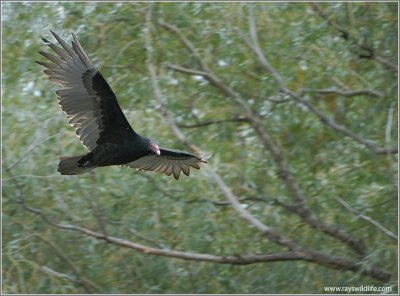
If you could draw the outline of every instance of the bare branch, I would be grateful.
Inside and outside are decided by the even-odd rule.
[[[319,117],[322,123],[339,132],[347,136],[357,142],[365,146],[371,150],[378,154],[395,153],[399,152],[397,147],[390,147],[388,148],[384,147],[380,147],[374,142],[368,139],[365,139],[358,135],[354,133],[345,127],[337,123],[332,119],[330,119],[308,102],[304,100],[296,94],[292,94],[295,100],[305,106],[310,111]]]
[[[350,88],[336,77],[331,77],[331,79],[336,85],[340,87],[346,91],[350,90],[348,89]]]
[[[391,62],[385,58],[378,55],[374,54],[372,58],[383,65],[392,70],[396,72],[398,71],[398,66],[395,64]]]
[[[30,152],[42,144],[51,139],[57,136],[57,134],[46,137],[45,139],[40,139],[33,142],[24,152],[21,158],[20,158],[8,167],[10,168],[10,169],[17,165],[26,158],[30,155]]]
[[[242,123],[250,123],[250,121],[248,118],[242,117],[236,117],[236,118],[217,120],[212,120],[201,122],[195,124],[189,125],[178,124],[176,125],[180,128],[195,128],[207,126],[214,124],[227,123],[227,122]]]
[[[386,125],[385,134],[385,140],[386,146],[389,150],[390,149],[391,141],[391,132],[393,117],[393,107],[391,104],[388,110],[388,117]]]
[[[188,40],[184,34],[182,34],[179,28],[171,24],[167,23],[161,19],[158,19],[158,24],[173,33],[176,34],[181,41],[188,50],[198,61],[203,69],[207,67],[205,63],[201,58],[195,46]]]
[[[241,204],[236,196],[235,196],[227,185],[224,182],[220,176],[216,173],[209,167],[207,166],[208,173],[212,176],[222,190],[228,201],[232,206],[244,220],[246,220],[256,227],[260,231],[267,237],[271,240],[278,244],[283,245],[287,247],[291,250],[298,250],[303,248],[296,243],[277,233],[269,227],[262,223],[248,212]]]
[[[253,216],[245,209],[242,206],[235,195],[231,191],[220,176],[210,167],[206,165],[206,171],[210,174],[221,189],[228,201],[231,205],[241,217],[259,230],[263,234],[276,243],[284,246],[292,250],[297,250],[302,248],[292,241],[281,235],[275,232],[268,226],[264,224]],[[150,34],[152,17],[151,14],[151,4],[149,4],[149,8],[147,14],[147,28],[146,41],[147,57],[146,62],[150,75],[155,94],[162,108],[161,113],[179,140],[190,148],[196,153],[199,153],[199,149],[189,141],[176,124],[167,110],[163,107],[163,103],[165,100],[162,95],[158,81],[158,79],[152,60],[152,54],[153,52],[151,36]],[[168,25],[164,22],[162,24],[168,28],[173,28],[173,32],[178,35],[184,44],[191,50],[193,47],[186,37],[181,33],[179,29],[172,25]],[[229,88],[225,87],[216,76],[207,72],[206,76],[209,80],[223,88],[228,92],[234,92]],[[235,94],[235,95],[238,100],[242,100],[239,95]],[[204,62],[199,64],[204,65]],[[198,55],[197,58],[201,58]]]
[[[341,37],[347,41],[351,40],[355,44],[362,50],[366,51],[366,54],[360,54],[359,57],[374,60],[391,70],[398,72],[398,66],[385,58],[379,55],[377,55],[373,49],[365,44],[362,43],[353,36],[349,31],[345,29],[330,18],[323,11],[318,4],[314,2],[309,2],[315,12],[331,26],[336,30],[341,33]]]
[[[264,99],[272,103],[276,104],[280,104],[290,102],[293,100],[291,99],[274,99],[269,97]]]
[[[75,278],[69,275],[58,272],[46,266],[40,266],[40,270],[43,272],[47,273],[53,276],[66,279],[72,282],[78,282]]]
[[[16,175],[12,177],[4,178],[2,179],[3,183],[4,181],[8,181],[13,179],[22,178],[26,178],[43,179],[49,179],[54,177],[58,177],[61,176],[57,173],[58,174],[50,175]]]
[[[214,201],[205,199],[201,199],[195,198],[197,199],[189,200],[188,203],[196,203],[200,202],[211,203],[217,206],[229,206],[230,204],[229,202],[225,201]],[[243,197],[237,200],[241,203],[252,202],[261,202],[266,203],[268,202],[266,199],[254,196],[249,196],[247,197]]]
[[[76,275],[78,279],[75,279],[68,275],[66,275],[70,280],[73,279],[73,281],[77,282],[85,287],[86,290],[91,291],[95,290],[94,291],[100,292],[103,290],[99,286],[84,276],[78,267],[68,258],[63,250],[61,250],[57,244],[40,235],[36,234],[32,234],[32,236],[37,238],[43,241],[56,251],[56,252],[67,264],[73,271]],[[42,271],[53,273],[53,275],[57,276],[57,273],[61,276],[64,274],[59,273],[54,271],[49,268],[46,269]]]
[[[67,224],[62,224],[54,222],[44,213],[41,210],[33,208],[24,204],[18,203],[26,210],[41,217],[43,221],[52,226],[60,229],[76,231],[105,242],[136,250],[146,254],[170,257],[196,261],[204,261],[227,264],[242,265],[264,262],[288,260],[299,260],[306,259],[305,255],[299,252],[285,252],[271,253],[259,255],[233,256],[219,256],[208,254],[195,253],[179,251],[162,248],[155,248],[140,244],[116,237],[106,236],[102,233],[94,231],[88,228],[80,226]],[[69,264],[77,273],[78,271],[73,264]],[[45,238],[41,237],[39,238],[43,239]]]
[[[87,197],[82,191],[82,195],[85,196],[92,209],[93,215],[97,221],[98,226],[100,230],[101,230],[105,237],[107,237],[107,228],[106,219],[103,215],[99,206],[99,200],[97,192],[97,187],[98,189],[96,174],[95,172],[91,171],[92,187],[93,189],[91,193],[91,196]]]
[[[208,74],[206,72],[184,67],[172,64],[168,64],[167,67],[170,69],[183,73],[192,75],[196,75],[204,77]]]
[[[356,238],[346,231],[334,225],[328,224],[320,220],[314,215],[312,213],[306,212],[301,209],[296,205],[286,204],[279,201],[275,199],[274,202],[282,207],[288,211],[296,214],[302,218],[308,225],[315,229],[319,230],[328,235],[334,237],[338,239],[349,246],[359,254],[363,257],[365,254],[365,246],[362,240]]]
[[[25,210],[41,217],[44,222],[54,227],[65,230],[76,231],[83,234],[108,243],[135,250],[147,254],[184,259],[185,260],[213,262],[222,264],[243,265],[266,262],[302,260],[340,270],[349,270],[362,273],[378,280],[386,282],[392,278],[392,274],[376,266],[370,266],[364,270],[359,263],[346,258],[328,255],[317,251],[301,249],[294,249],[288,252],[284,252],[270,253],[258,255],[232,256],[218,256],[209,254],[205,254],[186,252],[164,249],[154,248],[119,238],[108,236],[85,227],[75,225],[63,224],[55,222],[51,219],[41,210],[26,205],[24,201],[22,188],[15,178],[17,188],[21,190],[16,199],[11,197],[10,200],[18,204]],[[266,228],[265,235],[273,241],[289,247],[291,242],[281,241],[282,237],[277,235]],[[232,202],[236,206],[235,197],[221,179],[222,188],[228,196],[228,200]],[[260,222],[256,222],[255,226],[262,227],[266,227]],[[252,215],[243,217],[252,221]],[[242,212],[246,215],[244,208]]]
[[[103,233],[96,232],[90,229],[80,226],[60,224],[53,222],[41,211],[22,204],[25,210],[40,216],[45,222],[57,228],[76,231],[83,234],[108,243],[135,250],[146,254],[183,259],[186,260],[211,262],[223,264],[240,265],[245,265],[265,262],[288,261],[296,261],[300,260],[307,261],[339,270],[349,270],[358,272],[384,282],[389,281],[392,276],[390,273],[378,267],[374,266],[364,269],[361,265],[356,262],[346,258],[328,255],[320,252],[309,250],[295,250],[286,252],[282,252],[253,255],[219,256],[209,254],[205,254],[155,248],[140,244],[116,237],[109,236],[105,237]]]
[[[339,25],[328,17],[322,10],[317,3],[313,2],[310,2],[310,4],[315,12],[330,25],[336,30],[340,32],[341,33],[341,37],[347,40],[350,38],[350,33],[341,26]]]
[[[364,270],[357,262],[341,257],[333,256],[314,251],[300,252],[302,251],[296,251],[273,253],[257,255],[235,256],[219,256],[208,254],[203,254],[153,248],[135,243],[122,239],[114,237],[108,237],[108,242],[113,244],[132,249],[147,254],[170,257],[194,261],[204,261],[224,264],[243,265],[265,262],[303,260],[308,261],[340,270],[352,270],[372,277],[382,281],[388,281],[391,277],[390,273],[377,267],[370,267]],[[75,227],[75,230],[98,239],[104,239],[103,235],[82,227]]]
[[[131,227],[128,227],[127,225],[126,229],[132,234],[140,239],[151,243],[159,248],[166,249],[171,249],[168,247],[163,243],[157,240],[150,238],[146,236],[145,236]]]
[[[365,89],[357,90],[343,91],[335,89],[303,89],[304,92],[314,93],[325,94],[334,94],[345,97],[352,97],[356,96],[365,95],[373,97],[382,97],[382,94],[373,90]]]
[[[257,134],[258,134],[267,150],[271,152],[280,170],[279,176],[283,179],[293,194],[293,196],[297,202],[297,213],[311,226],[339,239],[348,244],[358,252],[364,254],[364,247],[362,243],[343,230],[333,226],[322,223],[313,216],[308,207],[305,201],[305,197],[295,181],[284,161],[278,148],[274,145],[273,141],[248,107],[241,96],[223,83],[220,79],[208,70],[203,68],[202,76],[227,96],[235,99],[245,110]],[[245,210],[241,206],[237,199],[217,174],[208,167],[206,168],[213,176],[231,204],[240,215],[240,216],[254,225],[276,243],[285,245],[291,248],[298,248],[299,246],[272,231],[252,216]],[[190,43],[187,38],[183,35],[177,27],[169,25],[175,29],[173,31],[185,44]],[[168,121],[175,131],[177,127],[173,121]],[[183,72],[191,74],[196,71],[185,69]],[[157,80],[155,75],[152,75],[154,83]],[[177,135],[179,139],[182,134],[180,131]],[[275,77],[281,77],[275,71]],[[284,91],[290,91],[284,87]],[[155,74],[155,70],[151,71]],[[160,88],[155,87],[156,90]],[[191,48],[192,46],[186,46]],[[200,58],[197,54],[199,60]]]
[[[392,147],[388,148],[384,147],[381,147],[374,142],[368,139],[365,139],[352,132],[345,127],[336,123],[324,115],[312,105],[301,98],[301,95],[295,93],[290,90],[286,86],[284,81],[280,75],[269,63],[258,44],[258,41],[255,26],[255,22],[252,7],[249,12],[249,21],[250,33],[252,37],[252,42],[245,38],[243,33],[241,33],[247,46],[251,49],[258,59],[261,64],[271,75],[277,84],[281,91],[287,94],[295,100],[303,105],[310,111],[319,117],[322,123],[339,132],[347,136],[378,154],[394,153],[398,153],[398,147]]]
[[[336,200],[345,208],[356,215],[356,217],[358,217],[368,222],[373,225],[380,230],[386,235],[397,242],[398,238],[397,235],[392,232],[376,221],[370,217],[358,212],[358,211],[353,208],[344,200],[339,197],[335,197]]]
[[[290,91],[285,85],[284,81],[280,75],[270,64],[265,57],[259,45],[257,34],[255,21],[254,16],[254,6],[250,4],[249,9],[249,28],[252,44],[248,39],[244,39],[246,43],[253,51],[256,55],[260,62],[270,73],[273,78],[277,83],[281,91],[285,93],[289,93]]]
[[[200,69],[205,72],[203,77],[209,81],[213,85],[226,96],[235,100],[244,110],[245,117],[249,119],[256,134],[262,143],[266,150],[270,152],[278,168],[278,174],[280,178],[286,185],[292,194],[295,204],[296,213],[310,226],[338,239],[347,244],[359,254],[365,254],[365,247],[362,241],[355,238],[344,230],[333,225],[329,225],[322,222],[311,212],[308,205],[304,194],[295,180],[289,168],[284,160],[281,152],[264,126],[259,120],[257,115],[252,112],[241,95],[227,85],[218,77],[207,68]],[[264,64],[271,71],[274,78],[280,85],[280,89],[294,98],[299,97],[287,88],[278,72],[270,66],[260,49],[256,49],[249,41],[249,43],[259,54],[259,56],[263,58]],[[174,33],[179,36],[183,35],[178,28],[175,27]],[[250,20],[250,27],[255,27],[254,20]],[[255,33],[255,29],[253,29],[253,39],[257,40]],[[225,196],[229,199],[229,193],[225,191]]]

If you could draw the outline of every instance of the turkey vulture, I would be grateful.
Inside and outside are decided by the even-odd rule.
[[[35,61],[46,68],[44,72],[52,83],[63,86],[56,91],[61,108],[66,114],[82,144],[90,151],[83,155],[68,157],[61,157],[57,170],[63,175],[76,175],[100,167],[114,165],[124,165],[139,170],[156,171],[178,179],[182,170],[187,177],[190,173],[190,167],[199,169],[199,162],[208,162],[203,158],[184,152],[161,148],[151,140],[136,133],[130,125],[124,115],[111,88],[85,52],[73,32],[71,46],[55,33],[50,31],[61,47],[43,38],[43,40],[58,56],[42,51],[38,52],[52,62],[51,63]]]

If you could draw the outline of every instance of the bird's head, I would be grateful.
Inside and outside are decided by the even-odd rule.
[[[158,145],[153,142],[150,142],[149,145],[149,149],[154,153],[157,155],[160,155],[160,150],[158,146]]]

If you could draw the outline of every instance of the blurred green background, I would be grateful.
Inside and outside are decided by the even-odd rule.
[[[2,2],[2,194],[2,264],[2,293],[323,293],[323,286],[386,285],[397,291],[397,242],[380,230],[343,207],[336,198],[342,198],[355,209],[397,235],[397,154],[378,154],[326,126],[312,113],[283,94],[246,45],[238,30],[249,36],[249,5],[254,5],[260,47],[291,90],[311,89],[374,90],[380,96],[364,95],[348,97],[335,93],[325,94],[310,92],[304,98],[324,114],[363,138],[372,140],[381,146],[397,144],[397,73],[376,60],[364,58],[361,43],[366,44],[381,56],[397,66],[398,24],[397,3],[320,3],[327,19],[321,18],[309,3],[157,3],[153,5],[154,60],[167,108],[189,139],[203,150],[213,154],[208,165],[218,173],[251,214],[284,235],[302,244],[329,254],[357,259],[344,244],[307,226],[302,220],[275,204],[273,200],[290,201],[292,197],[279,177],[273,158],[264,148],[247,122],[228,121],[243,116],[243,109],[201,77],[174,72],[166,66],[171,63],[199,70],[199,64],[174,34],[157,25],[156,20],[160,18],[180,28],[217,75],[228,85],[241,94],[254,112],[258,113],[302,189],[313,212],[325,222],[338,225],[366,243],[368,255],[361,260],[362,264],[375,264],[395,275],[390,282],[382,283],[357,273],[340,271],[301,261],[265,263],[237,266],[187,261],[143,254],[48,225],[38,216],[25,210],[14,201],[22,196],[27,205],[41,210],[55,221],[98,229],[96,213],[105,221],[109,235],[157,247],[220,255],[259,254],[284,250],[251,228],[226,202],[223,193],[204,169],[192,171],[190,177],[182,176],[179,181],[164,175],[118,167],[105,168],[77,176],[60,176],[57,171],[58,156],[81,154],[84,150],[60,109],[55,95],[56,85],[51,85],[34,60],[44,60],[37,52],[45,49],[41,37],[53,40],[48,30],[53,30],[69,41],[71,30],[77,34],[81,43],[113,89],[130,123],[140,133],[154,139],[160,146],[186,150],[157,110],[158,105],[146,66],[145,29],[147,3],[6,3]],[[327,20],[343,26],[355,39],[345,40]],[[188,126],[221,120],[227,121],[193,128]]]

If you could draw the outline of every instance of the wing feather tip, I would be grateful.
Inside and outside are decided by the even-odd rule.
[[[176,168],[173,172],[173,177],[174,175],[175,180],[179,180],[180,174],[180,170],[181,172],[180,167],[177,171]]]

